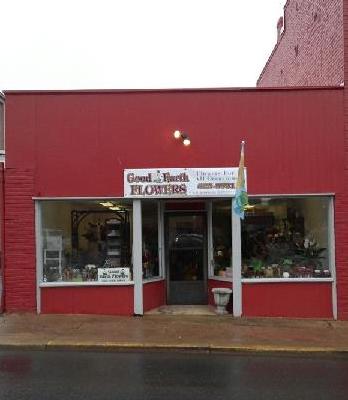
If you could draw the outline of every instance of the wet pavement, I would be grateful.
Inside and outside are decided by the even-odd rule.
[[[274,318],[247,318],[235,319],[231,316],[201,315],[149,315],[142,317],[130,317],[71,315],[5,314],[0,317],[0,349],[60,349],[101,350],[138,349],[187,349],[233,351],[240,350],[253,351],[348,352],[348,321],[307,320]]]
[[[69,399],[96,399],[100,400],[109,399],[126,400],[139,399],[193,400],[246,399],[279,399],[286,400],[295,399],[318,400],[325,399],[346,400],[348,391],[348,356],[315,356],[307,357],[302,355],[233,353],[163,352],[131,352],[127,353],[40,351],[0,351],[0,399],[12,400]]]

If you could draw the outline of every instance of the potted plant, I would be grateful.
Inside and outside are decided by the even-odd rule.
[[[251,267],[253,271],[255,277],[260,277],[262,274],[262,269],[264,265],[263,261],[260,259],[253,258],[252,260],[251,258]]]
[[[282,268],[283,272],[282,274],[283,278],[288,278],[290,277],[290,273],[293,266],[293,260],[290,258],[284,258],[281,263]]]
[[[323,266],[322,261],[325,257],[324,258],[323,254],[327,249],[319,246],[318,242],[314,239],[305,238],[301,243],[297,244],[296,249],[296,256],[300,263],[308,268],[313,270],[315,276],[321,276],[323,273]]]

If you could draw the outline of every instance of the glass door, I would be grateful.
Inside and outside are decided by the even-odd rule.
[[[207,249],[206,240],[206,213],[178,213],[167,213],[165,223],[166,233],[165,238],[167,277],[167,304],[207,304],[207,272],[206,253]]]

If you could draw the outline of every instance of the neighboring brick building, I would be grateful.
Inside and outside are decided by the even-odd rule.
[[[347,223],[343,221],[347,217],[348,203],[348,92],[345,86],[344,95],[344,175],[344,193],[340,196],[336,196],[336,202],[342,210],[337,218],[336,241],[340,241],[344,250],[342,254],[336,256],[337,262],[341,263],[343,268],[337,274],[338,281],[337,282],[337,289],[342,293],[339,301],[338,306],[346,309],[345,318],[348,318],[348,242],[347,238],[348,228]],[[344,40],[344,48],[345,52],[344,63],[344,80],[347,81],[348,77],[348,16],[348,1],[344,0],[343,18]]]
[[[344,78],[343,19],[343,0],[288,0],[284,7],[284,19],[280,18],[277,25],[278,35],[278,40],[257,82],[257,86],[262,87],[297,86],[329,86],[342,85]]]
[[[2,312],[4,307],[3,296],[4,291],[3,288],[4,261],[3,240],[3,223],[4,201],[3,203],[4,193],[3,189],[4,183],[4,164],[5,160],[4,141],[4,96],[0,90],[0,312]]]

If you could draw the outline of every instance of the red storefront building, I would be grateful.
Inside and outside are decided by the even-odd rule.
[[[346,202],[344,115],[344,89],[340,87],[329,88],[282,89],[43,92],[6,92],[5,256],[5,309],[10,312],[25,311],[44,313],[80,313],[126,315],[140,314],[165,304],[212,304],[211,288],[218,287],[233,287],[232,313],[236,316],[271,316],[348,319],[347,207]],[[225,190],[238,164],[242,139],[246,141],[247,184],[250,204],[244,221],[240,221],[231,210],[233,191]],[[191,144],[186,146],[172,135],[177,129],[190,137]],[[192,175],[198,184],[192,189]]]

